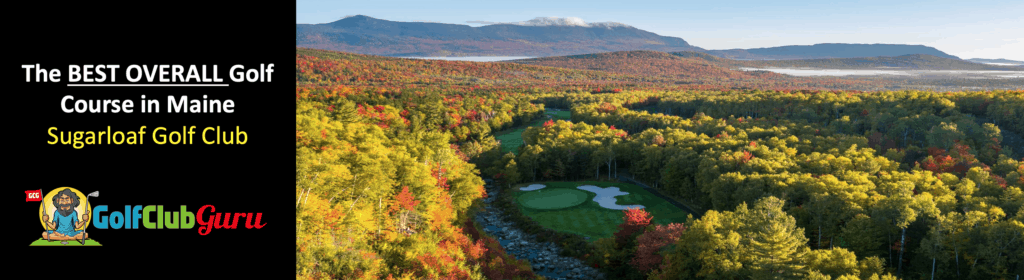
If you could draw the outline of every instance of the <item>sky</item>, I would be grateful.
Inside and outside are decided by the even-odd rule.
[[[402,1],[380,0],[356,1],[309,1],[297,0],[297,23],[328,23],[353,14],[394,21],[420,21],[483,26],[466,22],[518,22],[540,17],[578,17],[587,22],[619,22],[661,35],[682,38],[692,45],[707,49],[755,48],[789,45],[807,45],[819,43],[875,43],[927,45],[961,58],[1001,58],[1024,61],[1024,1],[965,1],[961,0],[913,1],[884,0],[816,1],[733,1],[729,0],[707,1],[643,1],[639,0],[539,1],[531,0],[509,1]]]

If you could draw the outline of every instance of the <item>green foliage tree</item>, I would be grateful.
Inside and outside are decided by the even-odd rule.
[[[797,227],[794,218],[788,215],[783,210],[784,201],[774,197],[767,197],[757,201],[745,220],[750,237],[746,240],[750,249],[750,261],[752,272],[751,276],[756,279],[791,279],[800,277],[806,273],[806,267],[802,259],[809,250],[806,245],[807,241],[802,228]]]
[[[806,263],[808,271],[818,272],[822,274],[837,278],[847,275],[857,276],[861,275],[860,267],[855,254],[852,252],[842,248],[834,248],[836,249],[813,250],[808,253],[805,257],[804,263]]]

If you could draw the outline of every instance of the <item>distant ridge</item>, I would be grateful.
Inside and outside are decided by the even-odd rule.
[[[1019,65],[1024,65],[1024,61],[1020,61],[1005,59],[988,59],[978,58],[975,58],[971,59],[967,59],[967,61],[969,61],[979,63],[998,63],[1002,64]]]
[[[726,60],[722,58],[705,53],[692,51],[685,51],[681,52],[674,52],[670,54],[685,58],[696,58],[703,59],[707,61],[718,62],[722,62]]]
[[[924,54],[912,54],[892,57],[888,56],[852,58],[839,58],[792,60],[734,61],[730,64],[736,66],[761,67],[800,68],[843,69],[870,69],[893,68],[924,70],[1021,70],[1015,67],[984,64],[957,59],[947,58]]]
[[[725,65],[706,60],[727,60],[700,53],[687,52],[683,54],[694,54],[693,58],[681,55],[662,52],[641,50],[642,51],[625,51],[590,54],[526,59],[509,61],[514,63],[574,69],[585,70],[594,70],[622,74],[643,76],[652,79],[662,78],[666,80],[712,78],[747,79],[781,78],[782,75],[769,72],[751,72],[728,69]]]
[[[853,58],[860,57],[899,56],[913,54],[922,54],[945,58],[958,59],[958,57],[948,54],[931,47],[919,45],[879,44],[849,44],[826,43],[811,45],[797,45],[763,48],[719,50],[709,50],[704,52],[717,56],[731,59],[760,60],[806,59],[829,58]]]
[[[400,22],[383,20],[357,14],[328,24],[296,24],[296,46],[376,55],[399,56],[555,56],[630,50],[684,51],[691,50],[703,51],[680,38],[662,36],[620,23],[587,23],[575,18],[541,18],[513,24],[504,23],[475,27],[467,25],[418,22]]]

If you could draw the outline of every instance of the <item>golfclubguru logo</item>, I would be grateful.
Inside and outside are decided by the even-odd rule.
[[[46,196],[42,196],[42,190],[32,190],[26,191],[26,201],[40,201],[39,219],[44,228],[41,238],[33,242],[29,246],[54,246],[69,245],[102,246],[90,237],[86,230],[90,217],[88,209],[90,209],[89,198],[99,197],[99,192],[95,191],[87,195],[76,189],[68,187],[64,187],[50,191]]]
[[[95,207],[94,211],[98,216],[93,222],[93,226],[98,229],[137,229],[141,226],[148,229],[192,229],[197,222],[199,226],[198,231],[200,235],[207,235],[214,229],[238,229],[243,227],[247,229],[259,229],[265,226],[265,222],[261,224],[262,213],[217,213],[214,205],[205,205],[199,208],[196,215],[187,210],[187,205],[180,205],[177,211],[165,211],[163,205],[134,206],[124,205],[124,212],[114,211],[105,214],[108,210],[108,205],[100,205]]]
[[[42,190],[31,190],[25,191],[27,202],[40,202],[39,219],[45,230],[40,238],[29,246],[49,246],[68,245],[101,246],[85,231],[90,221],[95,229],[137,229],[141,227],[148,229],[192,229],[198,224],[198,234],[206,236],[214,229],[261,229],[267,224],[262,222],[262,213],[256,212],[221,213],[216,211],[216,207],[212,205],[203,205],[193,214],[185,204],[166,211],[164,205],[124,205],[124,211],[114,211],[106,205],[99,205],[92,208],[88,198],[99,198],[99,190],[86,194],[76,189],[68,187],[63,187],[53,190],[43,197]],[[97,219],[90,219],[94,213]]]

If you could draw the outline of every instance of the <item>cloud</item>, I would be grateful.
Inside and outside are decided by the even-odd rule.
[[[527,21],[513,22],[497,22],[478,20],[467,21],[466,23],[475,24],[483,24],[487,25],[494,24],[506,24],[526,26],[570,26],[593,27],[603,27],[607,28],[618,27],[632,27],[625,24],[614,22],[608,22],[586,23],[583,19],[576,17],[566,17],[562,18],[558,17],[538,17]]]
[[[470,21],[466,21],[466,23],[475,24],[486,24],[484,25],[493,24],[501,24],[501,22],[496,22],[477,20],[472,20]]]

